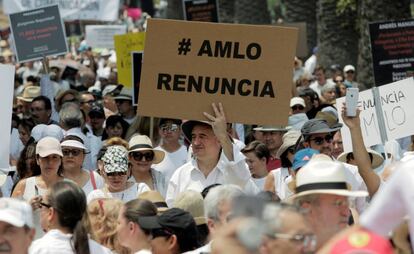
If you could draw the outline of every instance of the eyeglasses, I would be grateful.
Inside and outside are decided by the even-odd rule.
[[[344,199],[346,200],[334,200],[336,201],[332,203],[333,206],[339,208],[344,208],[342,207],[349,208],[349,206],[350,204],[348,199]]]
[[[299,234],[293,235],[280,233],[276,233],[268,236],[275,238],[284,239],[289,240],[298,244],[302,244],[307,251],[314,251],[316,247],[316,236],[313,234]]]
[[[40,202],[40,205],[43,207],[50,208],[53,207],[49,204],[45,204],[47,203]]]
[[[160,128],[161,131],[165,132],[169,131],[174,132],[178,130],[179,126],[177,124],[173,124],[169,125],[165,124],[167,125],[161,125]]]
[[[109,177],[124,176],[127,175],[127,172],[112,172],[111,173],[107,173],[105,174]]]
[[[150,151],[152,152],[140,153],[142,152],[132,152],[131,155],[132,156],[134,160],[139,161],[141,161],[144,157],[146,161],[151,161],[153,160],[155,155],[154,152]]]
[[[342,83],[343,82],[342,78],[341,80],[334,80],[335,83]]]
[[[78,149],[63,149],[62,152],[64,156],[69,156],[71,155],[75,157],[81,155],[79,154],[83,153],[83,151]]]
[[[293,110],[302,110],[305,108],[303,106],[299,105],[295,105],[290,108]]]
[[[316,142],[314,143],[317,145],[322,145],[324,142],[331,143],[333,139],[333,136],[331,135],[327,135],[324,137],[316,137],[312,139],[309,140]]]

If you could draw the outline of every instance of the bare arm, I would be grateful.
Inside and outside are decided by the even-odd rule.
[[[274,177],[272,173],[269,173],[266,177],[264,187],[264,191],[269,191],[273,193],[275,193],[275,181]]]
[[[227,124],[225,116],[223,107],[221,103],[218,104],[218,107],[214,102],[212,105],[215,116],[213,116],[205,112],[204,113],[204,114],[211,122],[212,127],[214,132],[216,136],[220,142],[224,153],[226,157],[227,157],[229,161],[234,161],[233,146],[233,145],[232,141],[227,132]]]
[[[358,167],[358,171],[365,183],[367,187],[370,196],[372,197],[377,191],[381,183],[380,178],[373,170],[370,158],[363,141],[362,131],[360,125],[360,110],[357,110],[357,117],[347,117],[345,111],[346,113],[346,108],[344,104],[341,114],[345,124],[347,125],[350,130],[354,157]]]

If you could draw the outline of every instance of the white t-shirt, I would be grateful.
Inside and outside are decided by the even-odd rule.
[[[253,181],[260,190],[261,191],[263,191],[264,190],[264,186],[266,178],[267,177],[257,178],[252,177],[252,179]]]
[[[139,194],[146,191],[150,191],[150,188],[144,183],[135,183],[130,186],[130,187],[123,191],[119,192],[110,192],[105,188],[95,190],[89,193],[87,197],[87,203],[89,204],[92,200],[96,199],[105,198],[113,198],[118,199],[124,202],[125,203],[129,201],[137,198]]]
[[[72,234],[65,234],[60,231],[56,229],[52,229],[41,238],[33,242],[29,249],[29,254],[73,254],[75,253],[71,245],[71,240]],[[99,244],[93,240],[89,239],[88,241],[89,245],[89,249],[91,254],[111,254],[112,252],[107,248]]]
[[[157,164],[153,164],[152,166],[155,170],[159,171],[164,174],[165,178],[165,182],[168,183],[176,169],[180,167],[186,163],[187,161],[187,150],[185,146],[181,146],[177,151],[170,153],[165,150],[160,146],[159,146],[154,149],[157,150],[164,151],[165,155],[164,160]]]

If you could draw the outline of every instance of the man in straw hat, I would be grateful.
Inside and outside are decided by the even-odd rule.
[[[179,193],[185,190],[190,189],[200,192],[206,187],[215,183],[228,184],[235,184],[239,186],[249,193],[257,193],[259,190],[252,180],[243,155],[237,148],[232,141],[227,132],[227,125],[223,107],[221,103],[218,106],[213,103],[214,116],[204,112],[204,116],[210,121],[199,121],[191,120],[182,124],[182,130],[185,137],[191,142],[194,158],[176,170],[170,180],[167,191],[166,201],[169,206],[173,205],[174,200]]]
[[[348,224],[350,213],[350,206],[348,197],[364,197],[369,194],[365,191],[352,191],[347,181],[345,170],[343,163],[334,161],[329,157],[325,155],[314,155],[314,157],[303,167],[296,173],[296,185],[295,194],[292,198],[296,205],[307,210],[306,217],[314,232],[317,238],[317,249],[322,246],[335,234],[345,228]]]

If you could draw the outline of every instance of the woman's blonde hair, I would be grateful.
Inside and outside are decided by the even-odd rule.
[[[123,204],[121,200],[108,198],[106,199],[97,199],[93,200],[88,204],[87,211],[89,219],[89,227],[90,233],[93,239],[99,243],[112,250],[119,254],[124,254],[129,253],[128,249],[120,246],[119,242],[117,238],[117,219],[120,211]]]

